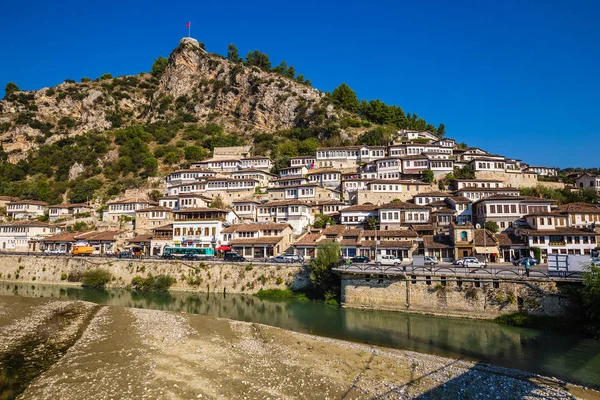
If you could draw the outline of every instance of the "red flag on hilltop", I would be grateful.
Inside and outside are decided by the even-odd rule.
[[[191,24],[191,22],[189,22],[184,26],[187,28],[189,28]]]

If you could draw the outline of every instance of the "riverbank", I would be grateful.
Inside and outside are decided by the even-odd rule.
[[[210,292],[242,293],[253,294],[262,289],[290,289],[298,290],[306,288],[310,282],[307,271],[299,264],[266,264],[211,262],[145,259],[125,259],[90,257],[56,256],[41,256],[37,255],[25,256],[2,254],[0,258],[0,281],[14,283],[69,284],[79,284],[82,275],[85,271],[96,268],[106,269],[114,278],[107,287],[116,288],[127,288],[135,277],[147,278],[149,274],[158,275],[162,274],[174,277],[176,281],[170,290],[180,290]]]
[[[84,302],[0,296],[0,349],[3,361],[18,348],[25,360],[36,361],[38,349],[46,347],[49,340],[40,337],[40,327],[57,318],[64,310],[79,310],[81,316],[70,331],[82,333],[52,365],[43,365],[39,375],[27,385],[20,397],[24,399],[135,398],[299,398],[305,399],[374,398],[491,398],[572,398],[570,393],[588,397],[598,394],[557,380],[514,370],[464,361],[366,345],[292,332],[264,325],[189,314],[96,305]]]

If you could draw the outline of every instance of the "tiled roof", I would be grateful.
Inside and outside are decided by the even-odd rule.
[[[203,208],[187,208],[173,211],[174,213],[181,214],[189,213],[206,212],[227,213],[231,212],[230,211],[230,210],[214,208],[201,207]]]
[[[462,196],[448,196],[448,198],[446,199],[451,199],[453,202],[458,203],[472,203],[472,200],[466,197]]]
[[[279,236],[276,237],[268,236],[267,237],[255,238],[246,238],[234,239],[230,241],[230,245],[274,245],[280,242],[283,238]]]
[[[279,201],[270,201],[265,203],[261,203],[258,207],[274,207],[290,205],[309,205],[309,204],[302,200],[283,200]]]
[[[536,197],[526,196],[514,196],[498,194],[499,195],[494,195],[486,197],[477,201],[477,203],[485,201],[494,200],[524,200],[532,202],[549,202],[556,203],[556,200],[540,198]]]
[[[312,245],[316,244],[317,239],[318,239],[323,235],[319,234],[305,234],[300,240],[296,241],[295,245]]]
[[[397,229],[393,230],[363,230],[363,237],[367,236],[369,237],[373,236],[382,237],[418,237],[418,233],[412,230],[408,229]]]
[[[379,208],[383,210],[386,209],[427,209],[429,208],[421,205],[418,205],[401,201],[392,201],[394,202],[387,203],[380,206]]]
[[[253,223],[251,224],[235,224],[223,229],[221,232],[223,233],[244,232],[258,232],[264,230],[283,230],[288,227],[290,227],[290,225],[286,223]]]
[[[154,205],[158,205],[159,203],[152,200],[146,199],[124,199],[122,200],[115,200],[107,202],[107,204],[111,205],[112,204],[126,204],[145,203]]]
[[[583,203],[570,203],[559,207],[559,211],[567,213],[600,213],[600,207],[599,205]]]
[[[116,241],[115,235],[116,236],[124,232],[125,231],[102,231],[98,232],[96,231],[92,231],[75,236],[75,239],[81,239],[91,241]]]
[[[523,229],[519,229],[518,232],[529,236],[537,236],[560,235],[571,235],[592,236],[596,236],[600,235],[600,234],[595,232],[582,229],[564,227],[566,228],[556,228],[553,230],[543,230]]]
[[[426,249],[439,249],[452,248],[454,247],[452,243],[451,238],[448,236],[434,235],[436,236],[430,235],[423,235],[423,244]]]
[[[150,229],[152,231],[172,231],[173,229],[173,224],[169,224],[167,225],[166,225]]]
[[[411,181],[405,180],[374,180],[369,183],[370,185],[375,184],[396,184],[415,185],[430,185],[430,183],[420,182]]]
[[[526,246],[526,244],[522,239],[518,237],[513,234],[495,234],[495,236],[498,241],[499,246],[505,247],[512,246]]]
[[[20,200],[18,197],[4,196],[0,196],[0,201],[16,202]]]
[[[19,200],[15,201],[12,201],[8,203],[9,205],[14,204],[36,205],[48,206],[48,203],[46,202],[34,200]]]
[[[417,194],[412,197],[447,197],[451,196],[451,194],[446,192],[437,191],[434,191],[430,192],[426,192]]]
[[[453,192],[455,193],[472,192],[504,192],[508,191],[513,192],[520,192],[520,189],[511,187],[492,188],[474,187],[464,187]],[[517,196],[512,196],[515,197],[519,197]]]
[[[232,200],[232,202],[233,204],[238,203],[246,203],[250,202],[253,203],[260,204],[260,201],[254,199],[250,199],[246,198],[244,199],[240,199]]]
[[[347,225],[332,225],[322,230],[322,235],[339,235],[343,233],[347,229]]]
[[[491,246],[496,244],[498,240],[495,238],[493,233],[487,230],[481,229],[475,229],[474,232],[474,242],[475,246],[482,246],[486,245]]]
[[[410,228],[417,232],[426,231],[432,231],[435,229],[433,225],[429,224],[412,224]]]
[[[392,248],[405,249],[409,249],[413,247],[413,241],[393,240],[380,240],[378,245],[374,240],[365,240],[361,242],[361,247],[373,247],[377,246],[379,248]]]
[[[61,233],[48,237],[42,239],[39,241],[46,242],[73,242],[77,239],[74,237],[82,233],[80,232],[61,232]]]
[[[148,212],[157,211],[174,211],[171,208],[163,206],[152,206],[154,207],[150,207],[142,209],[136,210],[136,213]]]
[[[129,243],[146,243],[151,241],[152,237],[152,235],[145,234],[141,234],[136,236],[135,237],[128,240]]]
[[[365,211],[375,211],[379,209],[380,207],[376,205],[368,204],[362,204],[358,205],[355,205],[347,207],[341,210],[341,212],[346,212]]]
[[[431,212],[433,214],[454,214],[457,212],[453,209],[451,209],[446,207],[444,208],[440,208]]]
[[[68,208],[66,209],[73,208],[80,208],[78,207],[92,208],[92,207],[84,203],[76,203],[72,204],[58,204],[47,206],[50,208]]]
[[[49,223],[37,221],[38,220],[20,220],[22,221],[2,222],[1,221],[0,226],[7,226],[36,227],[53,227]]]

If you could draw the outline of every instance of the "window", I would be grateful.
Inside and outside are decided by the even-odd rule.
[[[468,237],[467,233],[468,232],[464,231],[462,233],[461,231],[460,238],[461,236],[461,241],[467,241]]]

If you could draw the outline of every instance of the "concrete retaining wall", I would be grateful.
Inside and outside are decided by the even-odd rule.
[[[0,260],[0,282],[52,283],[69,284],[65,277],[98,267],[107,269],[114,277],[110,287],[127,287],[135,276],[147,277],[150,272],[154,275],[168,274],[178,279],[173,289],[201,291],[226,291],[230,293],[255,293],[262,289],[273,289],[302,288],[309,284],[308,273],[300,266],[259,264],[211,263],[152,260],[125,260],[77,257],[26,256],[1,255]]]
[[[408,280],[398,277],[391,278],[387,277],[352,275],[342,275],[342,304],[347,307],[374,309],[384,309],[476,318],[491,319],[503,314],[521,311],[535,315],[556,316],[565,315],[570,304],[568,300],[558,292],[555,284],[551,282],[529,282],[525,284],[503,281],[495,282],[477,281],[458,281],[448,278],[444,283],[438,276],[427,280],[421,275],[415,282],[408,276]]]

